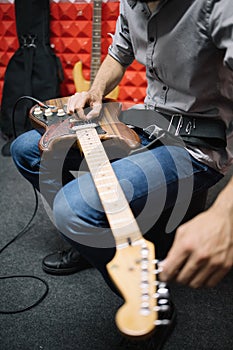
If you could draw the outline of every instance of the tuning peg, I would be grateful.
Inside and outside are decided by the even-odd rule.
[[[147,291],[148,292],[143,292],[141,295],[141,299],[144,301],[151,299],[150,298],[149,292]]]
[[[157,275],[161,272],[162,272],[162,268],[158,268],[158,269],[153,270],[153,272],[156,276]]]
[[[159,287],[157,291],[157,292],[161,298],[169,298],[169,292],[168,288],[163,288],[165,287],[161,288]]]
[[[145,261],[141,262],[141,270],[147,270],[148,268],[148,261]]]
[[[162,326],[164,325],[165,326],[170,324],[170,320],[166,319],[162,319],[164,320],[157,320],[153,323],[157,326],[163,325]]]
[[[170,306],[168,305],[163,305],[161,306],[156,306],[152,309],[155,311],[162,312],[166,312],[170,310]]]
[[[140,314],[144,316],[148,316],[151,312],[149,308],[141,308],[140,310]]]
[[[159,288],[167,288],[167,284],[164,282],[160,282],[159,280]]]
[[[140,285],[142,289],[148,289],[149,284],[148,280],[144,280],[140,282],[142,283]]]
[[[155,286],[159,286],[159,284],[160,282],[156,280],[153,282],[154,287]]]
[[[149,254],[149,249],[147,247],[143,247],[142,249],[141,247],[141,254],[143,258],[147,258]]]
[[[158,302],[159,305],[164,305],[168,304],[168,299],[162,298],[164,299],[159,299]]]
[[[152,296],[152,298],[157,299],[161,296],[157,293],[154,293]]]
[[[159,262],[159,260],[157,259],[153,259],[152,262],[154,264],[158,264]]]

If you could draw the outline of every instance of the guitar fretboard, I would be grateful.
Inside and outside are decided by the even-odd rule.
[[[95,128],[90,126],[86,128],[76,130],[77,138],[83,152],[92,176],[102,204],[115,240],[118,247],[127,243],[128,244],[133,241],[141,239],[142,237],[140,230],[133,215],[123,191],[113,170],[98,134]]]
[[[102,9],[102,1],[97,0],[93,2],[93,16],[92,37],[92,46],[91,67],[91,85],[95,77],[101,62],[101,29]]]

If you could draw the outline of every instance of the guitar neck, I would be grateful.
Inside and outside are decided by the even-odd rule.
[[[101,63],[101,30],[102,10],[102,1],[100,0],[94,0],[93,5],[93,15],[92,36],[92,46],[91,67],[91,85],[93,82],[95,77]]]
[[[77,92],[88,91],[94,80],[98,70],[101,64],[101,39],[102,17],[102,0],[93,0],[93,8],[92,41],[91,60],[90,77],[90,81],[85,80],[82,73],[82,62],[80,61],[76,63],[73,70],[73,74],[75,86]],[[119,86],[116,86],[106,97],[115,100],[119,97]]]
[[[90,127],[76,130],[76,136],[83,152],[92,176],[111,229],[118,248],[142,238],[139,228],[123,192],[116,177],[103,146],[100,140],[96,129],[90,125]]]

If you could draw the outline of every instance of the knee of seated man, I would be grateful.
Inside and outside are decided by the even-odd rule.
[[[54,222],[58,230],[64,234],[68,236],[73,235],[72,233],[76,233],[80,231],[85,225],[85,221],[79,218],[79,212],[81,216],[82,209],[82,205],[75,206],[72,196],[72,193],[66,193],[63,187],[56,195],[53,204],[53,212]]]
[[[31,153],[34,145],[36,145],[36,147],[38,147],[38,143],[41,136],[41,135],[34,130],[22,134],[20,135],[12,142],[10,151],[13,159],[17,159],[19,160],[23,158],[27,157],[27,155]]]
[[[97,212],[97,216],[94,216],[95,210],[91,211],[89,207],[83,203],[79,196],[77,199],[76,193],[72,194],[66,191],[67,185],[59,191],[56,196],[53,203],[53,210],[54,222],[58,230],[65,236],[82,245],[94,248],[110,248],[110,252],[115,246],[115,241],[107,222],[101,220],[102,214]]]
[[[18,138],[13,141],[11,145],[10,150],[13,160],[14,159],[18,158],[22,153],[21,149],[23,145],[23,141],[22,143],[19,136]]]

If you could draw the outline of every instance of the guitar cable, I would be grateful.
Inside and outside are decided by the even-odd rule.
[[[45,287],[43,294],[33,303],[23,308],[18,309],[14,310],[0,310],[0,314],[14,314],[26,311],[33,308],[39,304],[44,300],[47,295],[49,290],[49,286],[47,282],[43,279],[39,277],[31,275],[4,275],[0,276],[0,280],[25,278],[23,279],[33,279],[41,282]],[[21,231],[0,249],[0,254],[15,241],[20,238],[29,230],[31,226],[30,226],[37,212],[38,208],[38,195],[34,186],[32,186],[34,191],[35,199],[35,207],[32,216],[28,222]],[[35,98],[30,96],[22,96],[16,101],[13,107],[12,114],[12,124],[14,139],[16,139],[17,135],[15,124],[15,114],[16,108],[19,102],[24,99],[28,99],[36,103],[41,107],[45,108],[49,108],[47,105]]]
[[[29,100],[36,103],[41,107],[46,108],[46,109],[50,107],[46,105],[46,104],[35,98],[30,96],[24,95],[26,96],[20,96],[22,97],[18,98],[13,107],[12,114],[12,121],[13,135],[15,140],[17,136],[17,135],[15,123],[15,114],[16,108],[19,102],[25,99]]]

